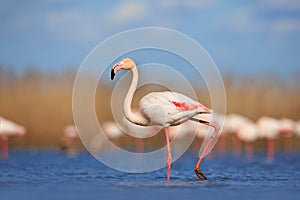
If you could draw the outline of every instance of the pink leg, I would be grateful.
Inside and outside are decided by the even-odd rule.
[[[274,140],[272,139],[267,139],[267,158],[268,162],[272,162],[274,159],[275,147]]]
[[[136,138],[135,141],[135,149],[137,153],[143,153],[144,151],[144,142],[142,138]]]
[[[292,140],[291,136],[287,136],[283,139],[284,141],[283,140],[284,144],[284,151],[287,152],[291,150],[292,148],[291,149],[292,145]]]
[[[245,144],[246,152],[246,157],[248,160],[252,160],[253,158],[253,148],[252,143],[247,143]]]
[[[9,152],[8,143],[8,139],[4,138],[0,138],[0,159],[3,159],[4,160],[8,158],[8,150]]]
[[[223,154],[225,150],[226,144],[225,138],[221,136],[220,137],[217,143],[217,148],[219,153]]]
[[[232,133],[231,139],[232,137],[232,147],[234,156],[236,156],[241,155],[242,149],[241,151],[242,147],[241,142],[234,133],[233,135]]]
[[[170,174],[172,159],[170,145],[168,128],[165,128],[166,139],[167,149],[167,165],[168,169],[167,174],[167,180],[170,180]]]
[[[207,179],[203,174],[200,169],[200,166],[209,148],[215,137],[219,131],[220,127],[218,125],[212,124],[208,122],[202,120],[198,120],[193,118],[191,120],[200,122],[201,123],[205,124],[214,128],[215,129],[213,134],[210,138],[201,155],[200,156],[198,161],[194,169],[195,172],[199,179],[203,180],[207,180]]]

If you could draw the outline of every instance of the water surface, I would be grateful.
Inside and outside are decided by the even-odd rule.
[[[10,152],[10,156],[8,160],[4,161],[0,161],[0,191],[1,199],[42,199],[46,200],[59,199],[93,199],[98,198],[105,199],[145,199],[164,198],[181,199],[185,198],[194,199],[208,198],[221,199],[264,199],[268,198],[277,199],[300,199],[300,153],[277,153],[276,157],[273,163],[267,163],[264,152],[256,152],[254,160],[250,161],[241,156],[235,157],[230,154],[214,155],[203,161],[202,170],[209,180],[207,181],[198,181],[193,169],[197,159],[196,155],[189,153],[184,154],[180,159],[173,163],[171,173],[171,181],[166,181],[166,168],[154,172],[141,174],[131,174],[117,171],[107,167],[99,162],[88,153],[84,152],[75,157],[66,157],[63,153],[55,151],[15,150]]]

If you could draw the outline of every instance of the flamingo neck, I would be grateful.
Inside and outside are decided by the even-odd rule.
[[[127,94],[125,98],[124,105],[124,113],[126,118],[130,121],[134,123],[142,126],[146,126],[149,124],[149,120],[139,111],[141,110],[133,111],[132,110],[131,106],[133,97],[137,87],[138,81],[138,72],[137,67],[133,67],[131,70],[133,75],[131,83]]]

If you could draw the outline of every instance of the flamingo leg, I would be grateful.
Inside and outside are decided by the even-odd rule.
[[[287,152],[290,150],[291,150],[292,144],[292,140],[290,136],[286,136],[283,141],[284,141],[284,145],[283,143],[284,147],[284,151]]]
[[[200,168],[200,166],[211,144],[214,140],[214,139],[219,131],[220,127],[218,125],[214,124],[211,123],[206,121],[193,118],[191,118],[191,120],[207,125],[213,127],[215,129],[213,134],[210,138],[203,151],[200,156],[198,161],[194,169],[194,170],[196,174],[200,180],[207,180],[207,179],[201,171]]]
[[[0,136],[0,160],[4,159],[2,160],[4,160],[8,158],[8,153],[9,149],[8,144],[8,139],[6,138],[1,138]]]
[[[234,156],[238,156],[241,155],[242,151],[242,146],[241,142],[237,137],[236,135],[232,133],[231,137],[232,143],[233,154]]]
[[[267,158],[268,162],[272,162],[274,160],[275,148],[274,139],[267,139]]]
[[[220,137],[217,143],[217,149],[220,154],[223,154],[225,150],[226,146],[226,141],[224,137],[220,136]]]
[[[167,180],[170,180],[170,174],[172,159],[170,145],[169,135],[169,131],[168,128],[165,128],[166,139],[167,149],[167,163],[166,161],[168,169],[167,174]]]
[[[246,156],[248,160],[253,160],[253,148],[252,143],[247,143],[245,144],[246,152]]]
[[[137,153],[143,153],[144,151],[144,142],[142,138],[136,138],[135,141],[135,149]]]

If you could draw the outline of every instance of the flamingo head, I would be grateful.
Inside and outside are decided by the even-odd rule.
[[[124,58],[124,59],[115,64],[112,68],[111,73],[111,80],[113,80],[115,75],[118,71],[122,69],[125,70],[130,70],[135,67],[136,67],[136,66],[133,60],[129,58]]]

